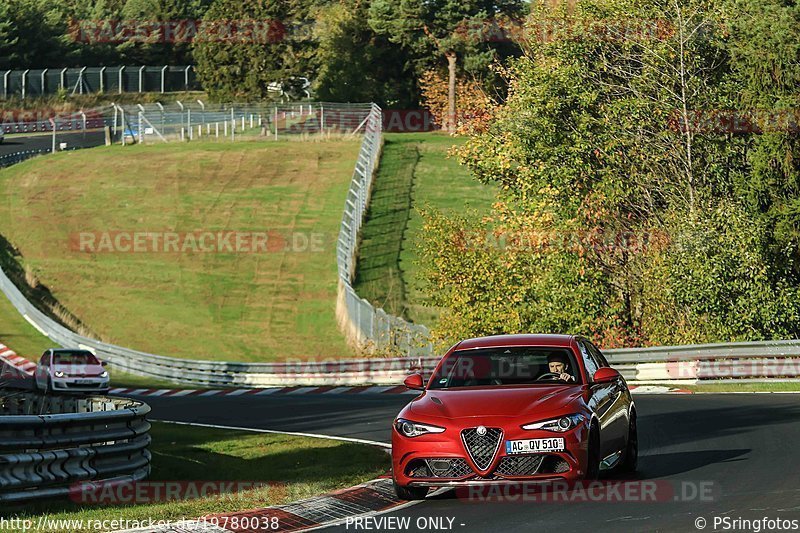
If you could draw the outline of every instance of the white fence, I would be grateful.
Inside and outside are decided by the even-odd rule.
[[[366,125],[366,129],[346,201],[337,244],[337,258],[339,277],[337,308],[337,315],[340,325],[351,343],[366,352],[403,355],[410,357],[430,356],[432,349],[428,329],[423,325],[416,325],[389,314],[357,295],[352,285],[356,269],[360,233],[366,212],[377,167],[379,163],[382,144],[382,111],[377,105],[373,105]]]
[[[128,92],[140,93],[149,92],[165,93],[170,92],[200,90],[194,67],[190,65],[178,66],[163,65],[159,66],[119,66],[10,70],[0,71],[0,97],[5,98],[16,96],[23,98],[47,95],[62,92],[69,94],[114,93],[122,94]]]

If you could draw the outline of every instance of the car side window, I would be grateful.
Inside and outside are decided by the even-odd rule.
[[[595,345],[590,342],[586,343],[590,354],[595,360],[599,367],[611,367],[607,361],[602,353]]]
[[[578,343],[585,367],[586,368],[587,376],[589,382],[593,382],[593,377],[595,373],[599,367],[589,352],[586,342],[581,340]]]
[[[45,352],[42,356],[40,361],[40,365],[46,367],[50,366],[49,365],[49,356],[48,352]]]

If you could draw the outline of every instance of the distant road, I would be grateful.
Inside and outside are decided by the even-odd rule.
[[[0,156],[22,151],[37,150],[47,150],[51,149],[52,143],[52,136],[49,134],[37,134],[35,135],[7,135],[0,146]],[[58,132],[56,138],[58,143],[66,142],[68,149],[79,147],[84,148],[103,145],[105,142],[105,136],[103,130],[87,130],[87,132]]]

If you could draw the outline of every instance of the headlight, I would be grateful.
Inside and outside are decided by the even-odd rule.
[[[101,378],[105,378],[108,377],[108,373],[107,371],[103,371],[100,375]]]
[[[554,419],[523,425],[521,429],[530,430],[542,430],[558,432],[566,432],[580,425],[585,421],[585,417],[580,414],[573,414]]]
[[[55,371],[54,374],[55,377],[61,378],[65,377],[65,373],[62,371]]]
[[[429,433],[441,433],[445,431],[445,428],[426,424],[419,423],[403,419],[397,419],[395,422],[395,427],[398,432],[407,437],[415,437]]]

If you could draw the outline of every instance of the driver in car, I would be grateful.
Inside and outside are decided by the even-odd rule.
[[[569,363],[564,356],[556,354],[548,356],[548,363],[549,373],[545,373],[544,375],[550,374],[558,377],[557,379],[567,382],[575,382],[575,377],[569,373]]]

